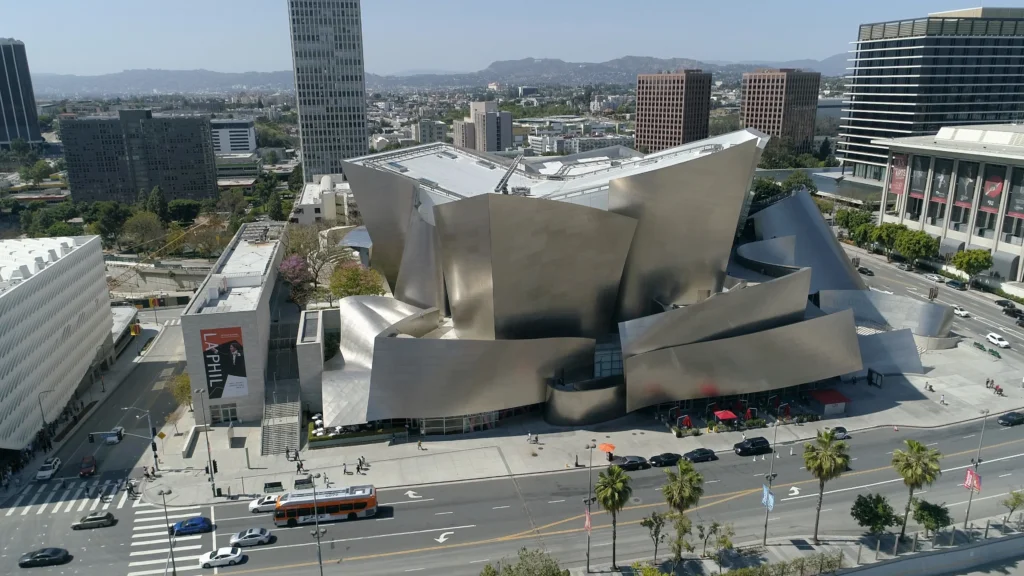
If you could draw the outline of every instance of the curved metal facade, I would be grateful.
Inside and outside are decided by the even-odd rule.
[[[808,303],[807,294],[811,276],[811,270],[802,270],[796,273],[764,283],[718,294],[706,300],[681,308],[621,323],[619,327],[623,359],[659,349],[704,341],[731,337],[772,328],[802,320]]]
[[[824,290],[819,293],[819,306],[825,313],[832,313],[847,309],[852,310],[856,320],[891,327],[897,329],[908,328],[914,335],[933,337],[945,337],[949,335],[954,317],[952,308],[944,304],[924,301],[904,296],[867,290]]]
[[[518,339],[571,336],[597,337],[610,332],[619,282],[636,224],[631,218],[575,204],[520,196],[486,194],[434,207],[444,272],[456,331],[461,339]]]
[[[570,384],[558,385],[550,382],[547,389],[544,417],[549,424],[564,426],[580,426],[609,421],[626,415],[626,384],[622,375],[608,377]]]
[[[692,304],[722,289],[737,223],[748,192],[752,175],[760,156],[759,140],[754,139],[681,163],[660,169],[611,180],[609,184],[609,211],[631,217],[638,222],[624,270],[619,294],[618,321],[630,320],[650,314],[654,300],[664,304]]]
[[[433,225],[424,219],[420,210],[411,210],[407,227],[402,259],[394,288],[395,299],[424,308],[436,307],[443,310],[445,306],[445,295],[444,282],[441,270],[439,252],[439,241]]]
[[[839,313],[742,336],[661,349],[624,359],[627,388],[627,410],[631,411],[664,402],[765,391],[825,379],[861,370],[862,364],[852,311]]]

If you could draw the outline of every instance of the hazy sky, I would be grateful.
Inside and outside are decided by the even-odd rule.
[[[738,61],[820,59],[848,50],[859,23],[918,17],[930,12],[977,6],[981,0],[534,0],[362,0],[366,71],[383,75],[413,70],[473,71],[484,68],[493,61],[532,57],[596,63],[627,55]],[[89,75],[116,72],[126,69],[205,69],[228,72],[289,70],[291,66],[286,0],[46,0],[0,0],[0,37],[14,37],[26,43],[32,71]],[[1000,0],[998,6],[1024,5],[1020,0]]]

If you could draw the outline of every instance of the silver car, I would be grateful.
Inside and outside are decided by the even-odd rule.
[[[233,547],[247,547],[268,544],[271,539],[271,532],[264,528],[252,528],[234,534],[230,537],[229,544]]]

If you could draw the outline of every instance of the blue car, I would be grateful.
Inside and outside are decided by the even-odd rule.
[[[210,532],[214,529],[211,521],[205,517],[194,517],[179,522],[168,528],[171,535],[188,535]]]

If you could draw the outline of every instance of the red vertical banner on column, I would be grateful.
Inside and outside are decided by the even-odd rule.
[[[906,154],[894,154],[891,167],[891,172],[890,193],[898,195],[902,195],[905,191],[907,175],[908,158]]]

